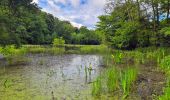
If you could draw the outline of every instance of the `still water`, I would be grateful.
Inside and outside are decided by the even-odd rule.
[[[30,63],[27,65],[9,66],[5,66],[1,65],[0,70],[0,100],[66,100],[81,100],[92,99],[91,92],[91,86],[96,77],[101,73],[102,69],[104,69],[102,66],[102,57],[98,55],[77,55],[71,54],[73,55],[60,55],[56,56],[42,55],[29,55],[28,58],[30,59]]]

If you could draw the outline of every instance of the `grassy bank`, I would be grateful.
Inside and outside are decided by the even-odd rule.
[[[155,99],[164,100],[168,100],[170,99],[169,92],[170,94],[169,82],[170,78],[169,77],[170,73],[169,68],[170,70],[170,57],[167,55],[170,55],[170,48],[162,48],[151,47],[147,48],[139,48],[135,50],[129,51],[114,50],[104,57],[104,62],[108,69],[97,78],[92,85],[92,95],[99,97],[103,95],[110,94],[112,94],[111,97],[119,99],[145,99],[150,100]],[[163,80],[165,77],[163,73],[166,73],[167,79],[166,77],[167,82]],[[166,82],[166,86],[162,83]],[[159,78],[155,78],[155,76],[157,77]],[[159,88],[159,90],[155,89]]]
[[[35,46],[31,45],[24,45],[23,47],[27,49],[28,51],[26,52],[31,53],[42,53],[57,54],[99,54],[104,53],[108,50],[107,46],[103,45],[74,45],[66,44],[62,46],[49,46],[33,45]]]

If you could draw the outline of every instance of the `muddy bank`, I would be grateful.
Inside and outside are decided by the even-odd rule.
[[[166,84],[166,80],[165,77],[166,79],[165,73],[161,72],[156,65],[140,65],[139,70],[138,78],[137,79],[132,90],[132,93],[136,94],[139,98],[141,100],[152,100],[156,99],[159,95],[163,94],[163,88]]]

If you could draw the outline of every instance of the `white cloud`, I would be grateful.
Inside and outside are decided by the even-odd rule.
[[[42,7],[44,11],[45,11],[52,14],[57,17],[63,20],[67,20],[71,22],[74,26],[78,26],[79,27],[83,25],[88,27],[90,28],[94,27],[96,23],[98,20],[98,16],[104,13],[104,8],[106,1],[107,0],[87,0],[86,4],[82,5],[81,3],[80,5],[80,0],[46,0],[47,4],[47,6],[46,7]],[[62,7],[59,5],[56,4],[59,3],[65,6],[66,7]],[[39,0],[39,2],[41,1],[43,0]],[[33,0],[35,1],[37,0]],[[71,4],[71,8],[70,6]]]
[[[72,25],[78,28],[79,28],[84,25],[80,24],[79,24],[75,22],[70,22]]]
[[[31,1],[38,4],[39,0],[35,0]]]

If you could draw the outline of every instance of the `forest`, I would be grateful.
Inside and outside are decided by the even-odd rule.
[[[61,37],[65,40],[67,44],[100,44],[101,40],[101,38],[94,30],[90,30],[85,27],[82,27],[79,29],[73,26],[70,22],[66,21],[62,21],[55,17],[51,14],[41,11],[41,7],[40,9],[37,4],[33,3],[32,4],[32,0],[1,0],[0,3],[0,17],[1,27],[0,31],[1,33],[0,40],[0,44],[3,45],[14,44],[18,46],[21,46],[21,44],[51,44],[54,39],[54,38]]]
[[[62,21],[55,17],[51,14],[41,11],[41,8],[36,4],[31,2],[33,0],[1,0],[0,5],[0,13],[1,27],[0,32],[1,30],[0,43],[1,45],[16,44],[18,47],[22,44],[51,44],[54,38],[61,37],[65,40],[67,44],[98,44],[105,43],[115,48],[124,49],[132,49],[140,47],[157,46],[169,46],[170,44],[168,40],[170,40],[170,30],[169,26],[170,22],[169,20],[170,12],[169,13],[170,5],[170,1],[166,0],[135,0],[137,1],[130,0],[126,1],[121,1],[109,0],[105,8],[106,15],[99,16],[100,21],[96,24],[96,30],[90,30],[84,26],[79,29],[70,24],[70,22],[66,21]]]
[[[170,100],[170,17],[170,0],[105,0],[104,13],[101,15],[97,16],[98,21],[92,29],[87,26],[75,27],[70,21],[62,20],[55,15],[42,10],[38,3],[33,2],[33,0],[0,0],[0,81],[0,99],[5,100]],[[90,2],[89,0],[84,0],[83,5],[85,1]],[[62,0],[64,1],[69,2],[70,0]],[[52,1],[57,2],[57,0],[49,0]],[[99,1],[91,0],[97,2]]]

